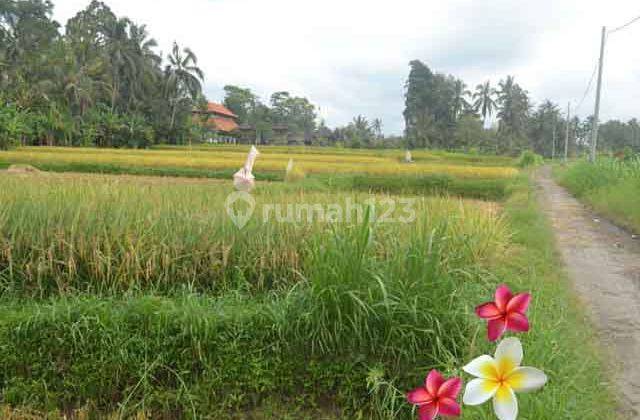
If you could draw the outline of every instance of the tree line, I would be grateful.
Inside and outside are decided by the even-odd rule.
[[[27,145],[49,145],[123,147],[145,147],[158,142],[181,143],[192,137],[191,110],[204,100],[202,93],[203,71],[198,67],[195,52],[175,44],[165,59],[157,50],[157,44],[144,25],[137,25],[128,18],[116,16],[106,4],[95,0],[67,22],[63,35],[59,24],[52,19],[53,4],[48,0],[0,0],[0,141],[0,147],[6,147],[17,141]]]
[[[224,105],[238,116],[238,122],[242,125],[250,126],[255,129],[258,143],[269,144],[274,139],[274,129],[284,128],[294,137],[301,138],[306,145],[339,146],[358,148],[398,147],[402,145],[401,140],[396,137],[384,137],[383,132],[383,125],[381,119],[377,118],[370,120],[366,117],[361,115],[356,116],[348,124],[331,129],[327,126],[323,120],[318,120],[317,107],[306,98],[293,96],[288,91],[279,91],[272,94],[267,102],[262,101],[251,89],[228,84],[224,89],[225,94]]]
[[[569,127],[569,147],[572,155],[584,153],[590,143],[592,117],[584,118],[574,117],[568,121],[558,105],[548,99],[537,105],[533,104],[528,92],[516,82],[514,76],[508,76],[493,86],[489,80],[477,85],[473,91],[468,90],[464,81],[454,76],[435,72],[419,60],[409,62],[410,70],[405,87],[405,108],[404,112],[406,141],[409,148],[436,148],[454,150],[475,150],[501,154],[516,154],[528,149],[546,157],[563,155],[567,123]],[[640,128],[635,118],[626,123],[615,120],[600,125],[598,148],[602,151],[617,151],[625,149],[640,151]],[[494,116],[496,122],[488,127]]]
[[[49,0],[0,0],[0,149],[17,144],[114,147],[147,147],[159,143],[180,144],[202,139],[202,127],[192,116],[193,109],[207,106],[202,90],[204,76],[194,52],[175,43],[165,57],[145,26],[115,15],[105,3],[95,0],[69,20],[64,27],[52,19],[53,3]],[[409,62],[410,69],[405,86],[404,136],[384,136],[382,120],[359,115],[346,125],[331,129],[318,118],[317,107],[306,98],[279,91],[272,94],[268,101],[262,101],[251,89],[230,85],[225,86],[224,104],[239,116],[239,123],[253,127],[257,142],[270,144],[275,130],[284,128],[306,144],[372,148],[387,147],[430,148],[516,154],[523,150],[531,150],[548,157],[559,153],[564,146],[564,132],[569,124],[571,154],[581,153],[589,144],[591,118],[566,120],[558,105],[548,99],[534,106],[527,91],[510,75],[493,86],[489,80],[470,90],[464,81],[454,76],[436,72],[419,60]],[[636,118],[626,122],[613,120],[600,126],[599,148],[605,151],[640,150],[640,127]]]

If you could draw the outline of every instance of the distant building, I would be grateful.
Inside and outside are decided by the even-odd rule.
[[[209,132],[205,134],[206,141],[213,143],[235,143],[239,134],[238,116],[221,104],[209,102],[206,110],[197,109],[193,111],[195,121],[199,122]]]

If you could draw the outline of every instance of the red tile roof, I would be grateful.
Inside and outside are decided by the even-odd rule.
[[[224,105],[212,102],[207,103],[207,108],[210,113],[212,113],[229,117],[234,118],[238,118],[237,115],[227,108]]]
[[[238,124],[233,119],[224,117],[210,117],[207,122],[208,126],[217,130],[223,132],[229,133],[237,129],[238,129]]]

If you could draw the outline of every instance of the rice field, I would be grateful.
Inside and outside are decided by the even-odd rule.
[[[261,155],[256,163],[256,172],[283,174],[289,159],[293,159],[296,166],[308,174],[360,174],[390,176],[408,176],[440,174],[460,178],[500,179],[513,177],[517,172],[510,160],[489,157],[488,161],[482,157],[472,158],[466,161],[456,154],[431,154],[424,152],[415,152],[415,164],[403,164],[404,155],[402,151],[387,151],[375,154],[358,152],[348,154],[335,148],[320,152],[317,147],[292,152],[290,148],[268,146],[261,149]],[[0,162],[30,164],[35,166],[55,164],[68,167],[80,164],[85,166],[96,165],[118,166],[123,168],[136,167],[155,169],[182,169],[216,171],[236,170],[243,161],[248,150],[247,146],[202,146],[193,148],[179,147],[163,148],[152,150],[111,149],[47,147],[27,147],[12,151],[0,151]]]
[[[276,148],[264,150],[254,171],[283,171],[291,155],[311,174],[298,182],[260,181],[252,196],[255,203],[251,216],[241,227],[230,217],[228,199],[233,190],[229,179],[49,172],[0,174],[0,390],[4,416],[18,418],[240,418],[412,419],[414,415],[404,393],[420,384],[432,367],[448,374],[461,374],[460,365],[472,355],[491,351],[472,310],[481,296],[489,298],[498,283],[508,282],[515,290],[530,290],[535,297],[531,320],[539,326],[523,337],[529,363],[546,371],[551,379],[544,392],[520,399],[521,411],[537,419],[574,418],[605,417],[612,407],[608,392],[602,388],[600,357],[589,345],[591,334],[556,262],[548,226],[535,205],[526,175],[517,173],[510,159],[425,152],[414,152],[416,177],[425,176],[420,168],[465,181],[466,193],[450,197],[452,189],[434,192],[405,188],[408,184],[386,183],[383,191],[370,186],[398,175],[389,168],[404,167],[401,151],[357,151]],[[212,170],[238,167],[244,158],[239,147],[200,147],[189,150],[178,148],[144,151],[29,148],[0,154],[4,162],[38,165],[42,162],[99,162],[108,165],[193,165],[192,159]],[[353,176],[356,167],[368,188],[355,188],[353,184],[317,184],[322,171],[343,171],[331,175]],[[476,200],[470,190],[500,179],[508,192],[498,200]],[[491,407],[465,408],[464,419],[492,419]],[[292,217],[287,211],[304,206],[303,217]],[[325,218],[310,215],[314,208],[323,209]],[[340,217],[327,217],[337,207]]]

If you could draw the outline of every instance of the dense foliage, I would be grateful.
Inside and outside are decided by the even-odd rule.
[[[535,107],[526,91],[516,82],[513,76],[508,76],[499,82],[497,88],[492,87],[490,81],[477,85],[473,93],[467,90],[466,84],[456,77],[435,72],[419,60],[410,61],[410,71],[405,88],[405,132],[408,148],[435,148],[465,150],[479,150],[487,152],[516,155],[528,149],[544,157],[563,156],[567,123],[569,127],[568,150],[570,155],[580,154],[590,145],[592,117],[582,120],[576,117],[567,122],[558,105],[547,99]],[[598,147],[600,151],[615,151],[630,147],[640,151],[640,126],[635,118],[626,123],[611,121],[601,124]],[[487,127],[494,115],[496,122],[491,128]]]
[[[59,24],[51,19],[53,4],[47,0],[6,0],[0,2],[0,124],[0,149],[16,143],[31,145],[60,145],[116,147],[144,147],[154,143],[183,143],[191,137],[191,110],[201,100],[204,75],[198,67],[195,53],[176,44],[164,61],[156,50],[156,43],[149,35],[145,26],[138,25],[127,18],[117,17],[106,4],[95,0],[69,20],[62,36]]]

